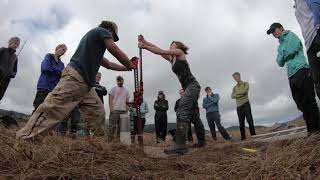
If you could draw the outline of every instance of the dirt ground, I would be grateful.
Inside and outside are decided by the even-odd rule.
[[[182,156],[156,157],[144,152],[138,145],[124,146],[117,143],[107,142],[106,137],[92,138],[85,137],[73,139],[69,137],[61,137],[54,135],[39,138],[33,141],[19,141],[14,138],[14,130],[1,129],[0,140],[0,179],[122,179],[225,179],[320,179],[320,137],[315,137],[270,143],[255,143],[249,140],[244,142],[237,141],[227,142],[220,138],[215,142],[211,141],[209,136],[206,147],[197,150],[190,154]],[[169,139],[166,143],[156,144],[154,135],[148,134],[145,137],[145,145],[153,147],[158,150],[170,145],[172,141]],[[242,148],[256,149],[256,152],[246,152]]]

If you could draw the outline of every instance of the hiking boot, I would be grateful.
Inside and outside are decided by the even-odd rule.
[[[188,148],[186,144],[186,138],[185,138],[188,131],[189,125],[188,123],[177,123],[177,128],[176,139],[175,144],[168,148],[164,150],[164,153],[169,154],[181,154],[186,153],[188,152]]]
[[[196,143],[191,146],[189,147],[194,148],[201,148],[205,146],[205,144],[201,143]]]

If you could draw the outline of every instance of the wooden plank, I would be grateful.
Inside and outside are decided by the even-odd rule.
[[[306,126],[304,126],[302,127],[294,128],[286,130],[275,132],[258,135],[252,136],[252,140],[258,142],[272,142],[282,140],[284,140],[296,138],[307,137],[307,131]]]

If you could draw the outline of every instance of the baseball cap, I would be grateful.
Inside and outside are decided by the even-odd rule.
[[[267,33],[268,35],[274,32],[276,28],[283,28],[283,26],[279,23],[273,23],[273,25],[272,23],[270,27],[267,31]]]

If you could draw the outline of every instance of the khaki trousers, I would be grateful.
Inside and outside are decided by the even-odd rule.
[[[44,101],[37,109],[33,114],[26,125],[16,133],[16,138],[28,139],[40,134],[53,128],[59,123],[64,120],[77,105],[79,105],[80,112],[85,121],[90,132],[95,135],[102,135],[103,133],[102,124],[104,124],[105,118],[105,113],[103,105],[100,99],[93,88],[89,87],[85,82],[81,75],[74,69],[70,66],[67,66],[63,71],[61,79],[52,92],[48,94]]]

